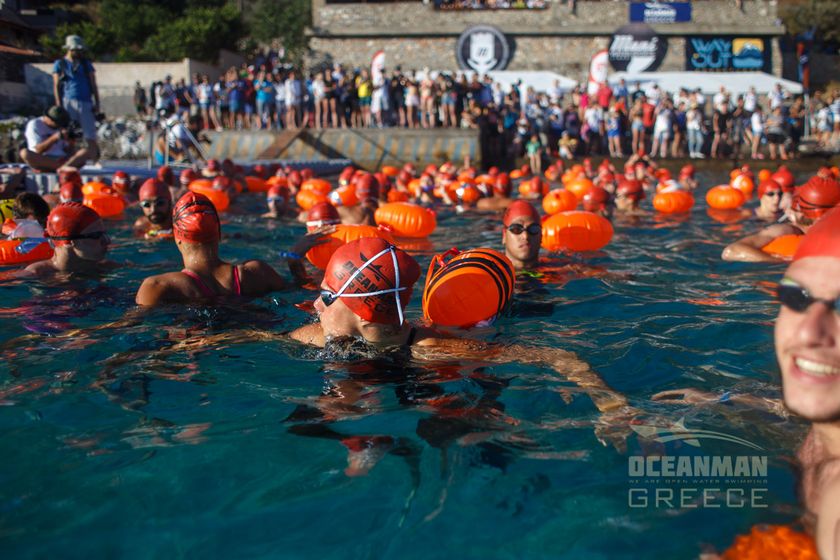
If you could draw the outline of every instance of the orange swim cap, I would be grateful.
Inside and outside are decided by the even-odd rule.
[[[803,237],[795,254],[793,260],[809,257],[829,257],[840,258],[840,208],[834,208],[828,212],[813,225]]]
[[[370,237],[358,239],[342,246],[331,257],[324,274],[324,281],[333,299],[340,298],[351,311],[366,321],[382,324],[404,324],[404,309],[410,300],[413,287],[420,275],[419,265],[412,257],[383,239]]]
[[[220,223],[218,215],[214,205],[206,196],[196,193],[188,192],[179,199],[173,210],[173,233],[176,240],[188,243],[209,243],[218,242],[221,236]]]
[[[528,202],[520,199],[515,201],[509,205],[503,216],[503,223],[505,227],[511,224],[513,220],[523,216],[533,218],[538,223],[540,223],[540,217],[538,212],[535,207]]]
[[[166,183],[156,179],[147,179],[140,188],[138,192],[138,199],[141,200],[157,198],[163,198],[170,201],[172,199],[170,191]]]
[[[47,219],[46,233],[56,246],[63,245],[86,233],[88,229],[97,224],[102,227],[100,217],[94,210],[77,202],[60,203],[50,213]]]

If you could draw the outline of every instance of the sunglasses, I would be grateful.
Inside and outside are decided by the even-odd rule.
[[[509,232],[515,235],[519,235],[526,231],[530,235],[536,235],[542,231],[541,224],[533,223],[526,227],[521,224],[512,224],[506,228]]]
[[[163,198],[157,198],[151,199],[144,200],[139,203],[142,208],[146,209],[150,208],[154,206],[162,206],[166,204],[167,200]]]
[[[836,313],[840,314],[840,297],[833,300],[814,298],[805,288],[799,285],[794,281],[788,278],[783,278],[777,288],[777,297],[782,305],[798,313],[804,312],[814,303],[818,302],[823,303],[833,309]]]

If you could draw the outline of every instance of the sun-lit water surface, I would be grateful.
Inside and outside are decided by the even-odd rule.
[[[239,309],[160,309],[136,320],[108,326],[134,310],[134,294],[144,276],[181,268],[175,244],[132,239],[129,219],[113,223],[113,260],[131,263],[102,280],[57,287],[30,282],[2,283],[0,399],[0,545],[8,557],[246,558],[693,558],[707,545],[722,549],[756,522],[792,522],[798,514],[789,458],[803,434],[803,424],[727,405],[695,406],[654,403],[648,398],[658,391],[689,386],[719,393],[728,390],[776,396],[778,384],[772,346],[772,323],[776,308],[765,286],[779,277],[784,267],[724,263],[718,258],[725,243],[760,226],[754,221],[723,225],[708,217],[700,196],[689,219],[653,217],[616,221],[616,236],[603,253],[576,258],[547,257],[545,281],[525,280],[511,315],[471,336],[506,343],[574,350],[639,409],[645,422],[668,426],[682,419],[691,428],[719,431],[743,438],[763,448],[761,452],[714,440],[703,440],[700,451],[679,443],[651,444],[630,431],[626,453],[598,443],[593,427],[599,416],[587,395],[549,369],[530,365],[465,362],[423,364],[361,359],[342,361],[285,341],[232,341],[212,346],[199,344],[200,337],[249,328],[281,333],[312,319],[295,305],[312,299],[312,293],[301,289],[256,300]],[[659,453],[721,455],[768,455],[767,508],[628,508],[628,455]],[[304,228],[293,222],[267,224],[257,216],[262,201],[254,195],[225,217],[223,256],[232,260],[264,258],[286,273],[276,251],[289,248]],[[498,217],[458,216],[443,210],[430,247],[414,253],[424,272],[432,254],[452,247],[501,246]],[[317,395],[348,377],[366,382],[359,405],[327,419],[313,408]],[[383,454],[365,476],[347,477],[349,450],[361,440]],[[419,319],[422,278],[413,295],[409,318]],[[699,175],[702,185],[714,184],[712,175]],[[60,336],[69,329],[85,329],[73,337]]]

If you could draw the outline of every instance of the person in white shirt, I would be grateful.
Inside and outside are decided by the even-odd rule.
[[[655,106],[657,106],[662,98],[662,94],[661,90],[658,85],[659,84],[654,83],[652,87],[645,89],[645,94],[649,103]]]
[[[760,146],[764,133],[764,115],[760,106],[756,105],[755,109],[750,118],[751,131],[752,137],[751,150],[751,155],[753,159],[763,159],[763,155],[759,153]]]
[[[756,110],[757,102],[757,94],[755,88],[751,86],[748,91],[744,96],[744,108],[746,112],[752,113]]]
[[[285,82],[285,97],[286,119],[286,127],[290,129],[297,128],[297,116],[301,101],[301,83],[297,78],[296,73],[293,69],[289,74]]]
[[[777,107],[781,106],[786,96],[786,92],[782,88],[781,84],[777,83],[772,91],[768,94],[768,98],[770,102],[770,107],[771,111]]]
[[[730,97],[724,86],[720,86],[719,92],[714,95],[713,100],[713,104],[716,106],[722,106],[725,102],[728,106]]]
[[[660,157],[666,157],[668,144],[673,134],[673,111],[670,99],[665,99],[661,105],[656,110],[656,115],[653,134],[653,142],[651,152],[655,156],[658,150],[660,153]]]
[[[591,154],[597,150],[597,153],[601,154],[601,141],[604,124],[604,112],[600,105],[595,104],[587,107],[584,113],[584,120],[588,131],[585,139],[587,143],[587,153]]]
[[[703,116],[696,101],[692,101],[686,114],[686,125],[689,153],[690,158],[705,158],[702,152],[702,148],[704,140],[702,120]]]
[[[24,135],[26,140],[27,146],[19,151],[20,159],[36,171],[50,172],[55,171],[62,167],[82,167],[91,155],[88,148],[75,150],[75,142],[76,138],[70,127],[70,116],[66,109],[56,105],[50,108],[43,116],[34,118],[27,122]],[[78,138],[81,138],[81,130],[77,130]]]

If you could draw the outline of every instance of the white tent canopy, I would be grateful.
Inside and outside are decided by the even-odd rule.
[[[750,87],[755,87],[758,94],[768,94],[779,82],[787,92],[795,94],[802,93],[803,89],[801,84],[761,72],[668,72],[636,73],[618,72],[609,76],[608,81],[611,85],[618,84],[620,79],[624,79],[628,87],[632,92],[635,83],[639,83],[642,91],[656,83],[662,90],[673,93],[678,92],[682,87],[692,91],[699,88],[705,95],[712,95],[719,92],[721,86],[734,95],[739,95],[747,92]]]

